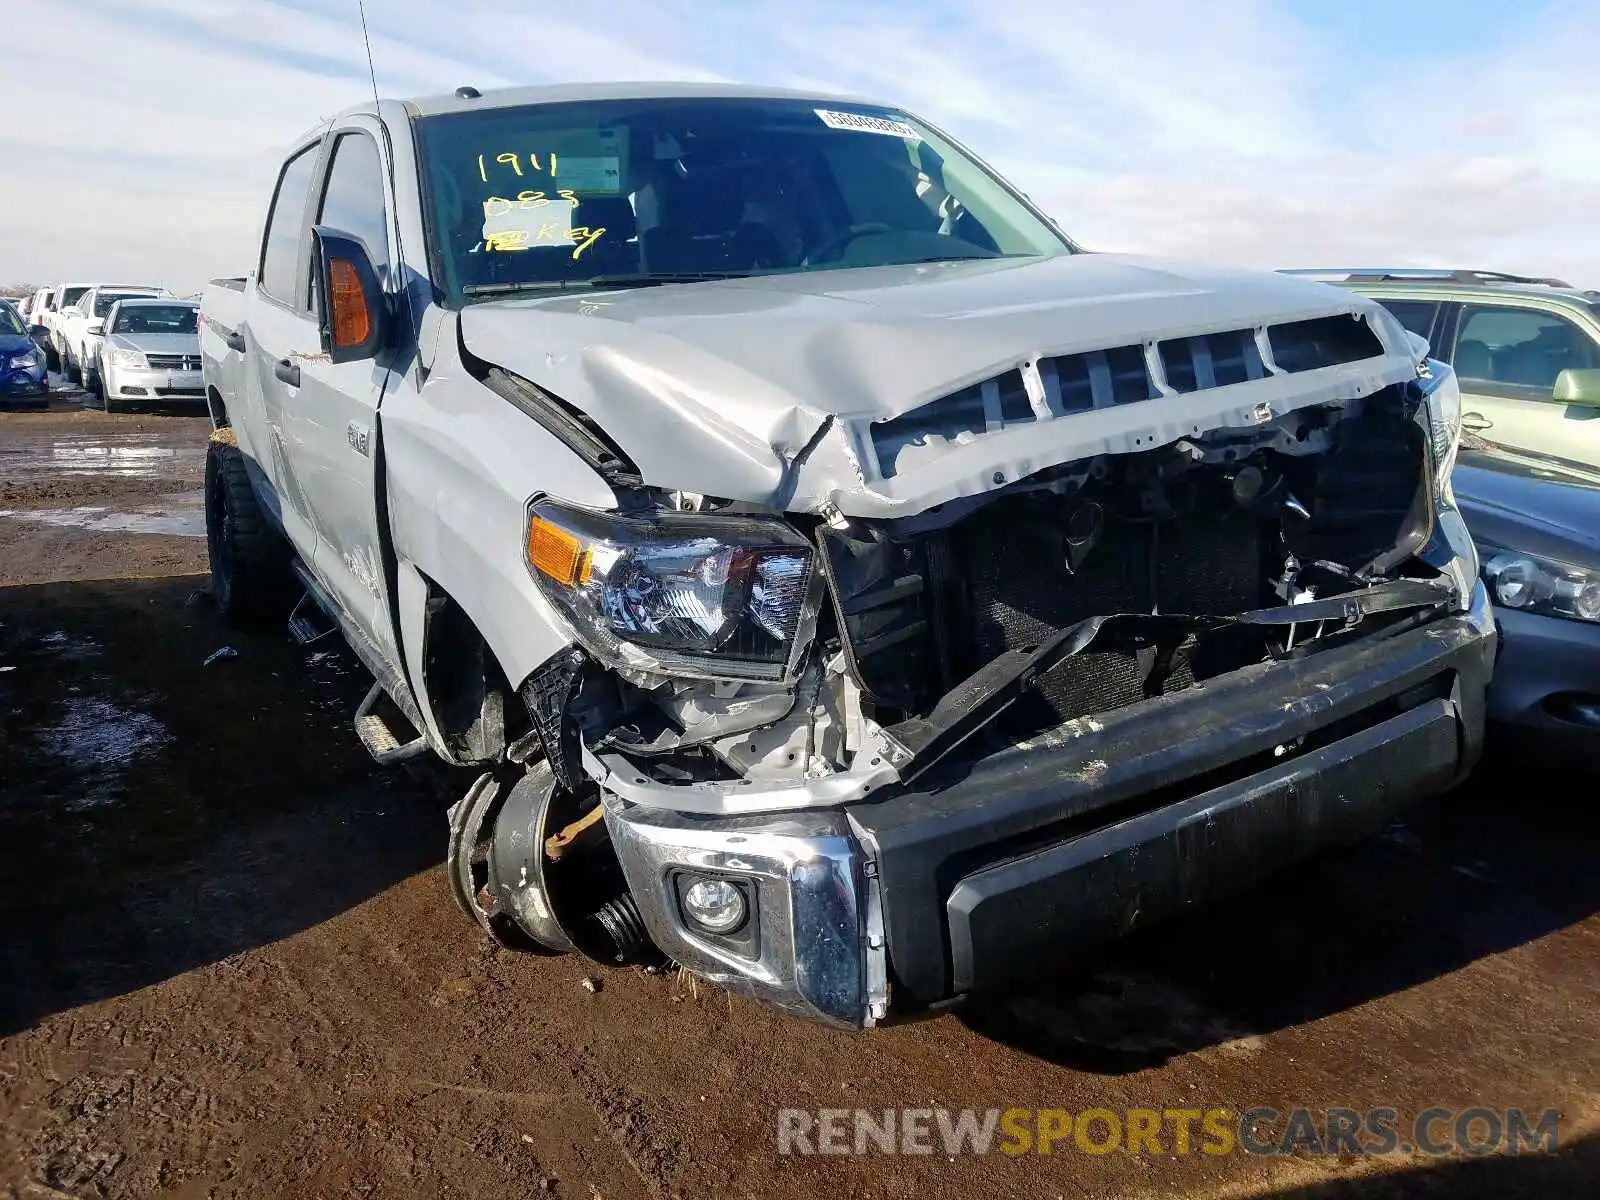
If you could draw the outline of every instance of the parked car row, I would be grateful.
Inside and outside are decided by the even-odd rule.
[[[39,368],[57,370],[99,398],[106,411],[154,401],[203,401],[205,393],[199,358],[198,300],[179,297],[155,285],[75,282],[37,290],[17,310],[39,353]]]

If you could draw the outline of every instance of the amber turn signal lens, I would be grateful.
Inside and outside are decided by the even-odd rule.
[[[358,273],[353,263],[345,259],[333,258],[330,267],[330,282],[333,344],[339,348],[362,346],[367,340],[372,329],[371,317]]]
[[[530,564],[545,575],[568,587],[587,584],[590,578],[591,558],[589,551],[576,536],[535,515],[529,523],[527,553]]]

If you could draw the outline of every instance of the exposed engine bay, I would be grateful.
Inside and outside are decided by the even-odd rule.
[[[723,816],[842,804],[929,770],[1060,737],[1108,712],[1192,689],[1244,667],[1305,655],[1434,613],[1455,600],[1453,584],[1416,556],[1432,534],[1431,450],[1418,389],[1396,384],[1368,397],[1306,408],[1253,428],[1216,430],[1151,450],[1070,462],[997,490],[898,521],[791,516],[795,547],[750,569],[746,607],[761,620],[794,628],[794,653],[765,679],[691,678],[630,664],[602,664],[577,647],[531,678],[522,690],[533,724],[520,753],[546,757],[535,783],[520,783],[504,813],[460,814],[467,845],[498,821],[457,895],[488,929],[497,921],[545,946],[623,962],[649,953],[649,942],[607,845],[601,798]],[[675,492],[653,498],[666,511],[748,517],[742,506]],[[605,570],[571,559],[560,571]],[[543,873],[574,881],[551,888]]]
[[[958,722],[961,741],[983,727],[984,737],[964,752],[979,753],[1043,733],[1063,723],[1185,688],[1250,663],[1313,649],[1319,639],[1348,635],[1363,620],[1327,603],[1409,575],[1433,574],[1411,560],[1429,532],[1425,438],[1401,386],[1369,398],[1304,410],[1254,430],[1222,430],[1154,450],[1069,463],[994,493],[900,521],[811,521],[824,593],[812,646],[792,687],[725,681],[625,679],[578,708],[582,738],[596,753],[617,752],[654,783],[819,778],[850,769],[864,751],[931,763],[932,721]],[[1423,585],[1395,604],[1446,602],[1448,595]],[[1287,606],[1311,603],[1305,620],[1288,620]]]

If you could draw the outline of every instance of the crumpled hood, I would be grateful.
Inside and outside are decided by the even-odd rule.
[[[801,510],[876,516],[906,515],[1089,454],[1147,449],[1195,431],[1268,419],[1293,408],[1349,396],[1414,376],[1414,361],[1402,328],[1375,302],[1341,289],[1281,275],[1126,256],[1085,254],[1042,259],[1004,259],[784,274],[725,281],[513,299],[470,306],[460,314],[461,339],[471,355],[519,374],[591,416],[632,459],[648,484]],[[1076,413],[969,437],[914,469],[885,479],[873,452],[872,425],[1043,358],[1343,313],[1365,313],[1387,351],[1381,359]]]

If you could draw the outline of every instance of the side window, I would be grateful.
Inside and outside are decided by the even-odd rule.
[[[1585,331],[1561,315],[1532,309],[1469,305],[1464,309],[1453,364],[1461,381],[1490,385],[1488,390],[1514,396],[1549,398],[1558,374],[1563,370],[1600,366],[1600,352]]]
[[[1426,338],[1430,337],[1431,330],[1440,305],[1435,301],[1394,299],[1375,297],[1381,305],[1397,318],[1405,329]]]
[[[304,207],[309,192],[317,147],[313,144],[289,160],[282,173],[269,217],[263,244],[259,274],[259,284],[263,291],[280,300],[289,301],[294,297],[300,247],[305,234]]]
[[[386,212],[384,176],[375,140],[363,133],[344,133],[336,140],[316,223],[342,230],[358,237],[364,242],[380,280],[386,279],[388,264],[388,222]]]

